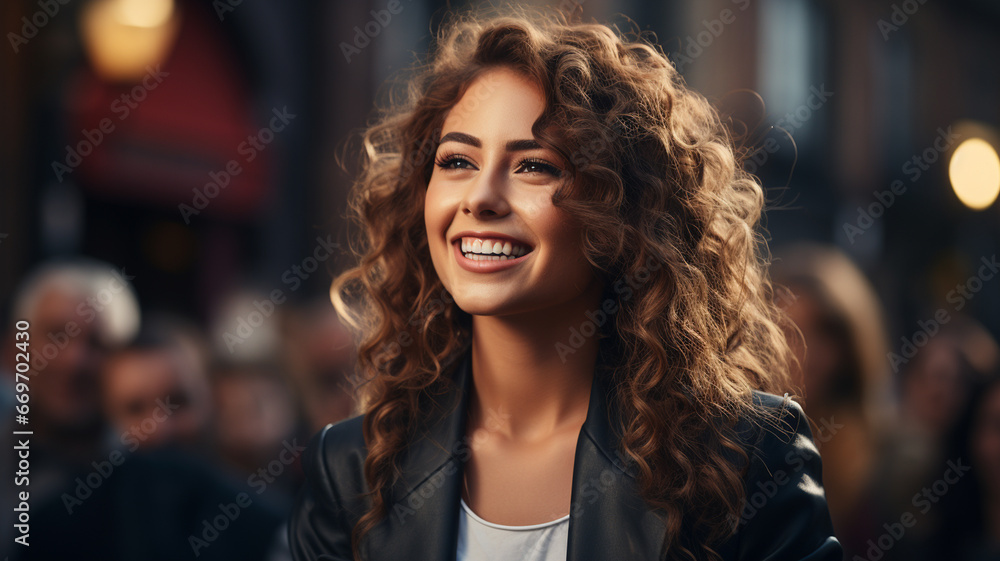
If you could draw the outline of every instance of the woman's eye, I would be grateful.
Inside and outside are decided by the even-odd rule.
[[[455,170],[468,169],[475,169],[475,166],[465,158],[457,156],[452,156],[440,159],[434,163],[441,169],[451,169]]]
[[[561,170],[553,165],[541,160],[534,160],[531,159],[521,162],[516,171],[518,173],[544,173],[558,178],[562,174]]]

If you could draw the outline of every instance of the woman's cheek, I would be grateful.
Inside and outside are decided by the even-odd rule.
[[[432,263],[439,278],[447,289],[450,290],[446,272],[450,248],[446,239],[447,230],[454,217],[454,203],[443,198],[442,190],[434,187],[433,183],[425,190],[424,203],[424,221]]]

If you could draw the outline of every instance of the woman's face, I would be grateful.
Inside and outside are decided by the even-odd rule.
[[[461,309],[473,315],[506,315],[537,311],[569,302],[593,289],[598,281],[580,246],[581,227],[552,203],[552,195],[568,173],[563,162],[556,153],[540,146],[534,139],[530,128],[544,110],[544,96],[536,85],[508,68],[497,68],[480,75],[446,116],[435,156],[434,169],[426,189],[424,213],[432,262],[443,284]]]

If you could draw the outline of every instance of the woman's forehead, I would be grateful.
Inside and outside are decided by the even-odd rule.
[[[442,136],[452,132],[461,132],[475,136],[487,143],[490,139],[531,138],[531,127],[545,109],[545,98],[541,89],[526,77],[508,68],[499,67],[485,71],[473,81],[459,100],[449,111],[442,126]]]

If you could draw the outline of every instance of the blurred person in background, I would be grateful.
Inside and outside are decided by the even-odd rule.
[[[16,425],[15,430],[31,430],[30,443],[30,495],[33,505],[52,498],[100,453],[107,428],[101,413],[99,374],[108,351],[130,339],[139,328],[139,306],[126,272],[97,261],[78,259],[43,263],[26,276],[14,294],[11,302],[12,316],[6,325],[13,326],[19,319],[29,322],[29,411],[27,425]],[[13,504],[13,474],[3,484],[3,504]],[[0,521],[5,537],[12,528],[12,511],[4,508]],[[5,354],[5,370],[13,373],[14,356]],[[11,430],[5,430],[3,446],[11,451]],[[5,353],[14,348],[12,331],[6,338]],[[13,539],[4,539],[0,553],[11,546]],[[14,386],[12,378],[3,384]]]
[[[254,287],[240,287],[219,303],[213,314],[210,331],[213,344],[213,362],[211,378],[215,423],[212,435],[216,458],[230,475],[271,499],[281,508],[286,508],[290,494],[300,481],[299,449],[306,436],[296,434],[298,417],[297,403],[288,375],[289,367],[285,362],[285,338],[282,327],[287,321],[292,304],[286,301],[272,302],[268,292]]]
[[[91,261],[47,263],[25,278],[14,299],[14,318],[28,320],[31,348],[31,402],[30,427],[39,446],[49,447],[65,460],[86,459],[99,444],[105,427],[101,411],[99,375],[109,350],[121,345],[134,336],[139,326],[139,305],[123,271],[117,271],[109,265]]]
[[[350,332],[341,322],[336,311],[327,299],[300,306],[293,311],[286,326],[285,340],[290,374],[305,416],[305,433],[311,436],[327,424],[346,419],[354,414],[356,405],[356,392],[353,380],[356,361],[356,349]]]
[[[964,409],[972,386],[1000,360],[1000,351],[995,340],[984,327],[974,320],[963,315],[954,315],[949,322],[941,327],[940,333],[930,336],[927,344],[923,346],[903,370],[903,377],[900,384],[902,424],[931,441],[940,441],[947,436]]]
[[[283,524],[284,513],[249,487],[236,484],[195,456],[170,445],[132,450],[116,448],[95,457],[89,471],[80,471],[72,483],[66,486],[58,497],[31,505],[31,547],[17,549],[12,560],[23,561],[62,559],[113,561],[249,560],[272,561],[288,557]]]
[[[259,362],[255,363],[229,363],[216,366],[212,376],[212,388],[215,407],[215,446],[218,457],[231,473],[285,508],[300,480],[298,441],[294,439],[296,411],[292,393],[281,373],[282,369],[276,364]]]
[[[977,322],[963,315],[952,315],[937,333],[929,335],[928,340],[902,369],[900,384],[900,415],[883,450],[883,461],[879,471],[877,486],[887,519],[898,519],[902,512],[917,511],[916,523],[887,555],[885,559],[942,559],[928,552],[942,545],[941,538],[954,528],[956,511],[935,506],[939,498],[935,492],[930,498],[921,498],[924,489],[930,489],[958,456],[974,428],[969,411],[989,404],[982,394],[987,389],[988,375],[1000,365],[1000,348],[992,335]],[[964,502],[965,508],[976,508],[980,501]],[[962,453],[966,466],[971,459],[970,453]],[[960,541],[953,541],[950,546],[957,547]]]
[[[923,559],[950,559],[958,561],[986,561],[1000,559],[1000,368],[994,368],[992,372],[974,383],[969,403],[956,423],[948,441],[945,464],[950,460],[955,467],[952,474],[938,475],[945,484],[936,483],[939,489],[947,489],[940,499],[941,523],[929,540]]]
[[[200,337],[194,327],[175,320],[157,318],[146,325],[138,337],[127,346],[111,355],[106,364],[102,378],[105,409],[115,432],[130,449],[153,447],[166,444],[178,445],[201,452],[207,444],[206,439],[211,412],[211,400],[203,349],[199,348]]]
[[[13,303],[14,317],[31,322],[31,423],[21,428],[35,431],[30,437],[30,547],[12,547],[13,539],[4,538],[5,556],[13,561],[65,559],[113,561],[138,559],[172,561],[181,560],[280,559],[287,551],[282,532],[282,513],[260,499],[251,489],[234,486],[210,467],[171,447],[131,447],[110,424],[150,425],[146,441],[162,427],[164,435],[178,436],[181,418],[157,420],[155,412],[140,415],[150,391],[161,392],[164,401],[184,385],[178,371],[192,367],[190,351],[177,341],[148,344],[148,327],[142,337],[131,340],[139,330],[139,307],[125,272],[89,260],[46,264],[25,280]],[[11,485],[4,485],[4,504],[13,504]],[[161,362],[171,349],[177,362]],[[13,526],[9,519],[3,522],[5,537]],[[116,405],[109,411],[102,411],[102,401]]]
[[[893,407],[886,359],[887,343],[881,303],[866,277],[843,252],[834,247],[804,243],[778,251],[772,270],[774,281],[791,290],[777,299],[802,333],[803,349],[797,337],[788,337],[799,359],[798,381],[805,391],[805,411],[818,426],[816,439],[824,460],[823,478],[835,530],[848,556],[862,552],[865,542],[881,519],[870,499],[878,448]]]

